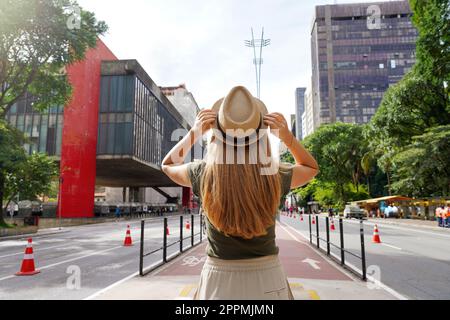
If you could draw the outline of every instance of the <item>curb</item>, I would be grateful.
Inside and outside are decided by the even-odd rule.
[[[69,232],[71,230],[59,230],[57,231],[49,232],[45,232],[39,233],[39,231],[35,233],[28,234],[24,234],[11,236],[0,237],[0,242],[2,241],[19,239],[23,238],[27,238],[31,237],[33,238],[37,238],[45,236],[52,235],[56,234]]]
[[[437,231],[450,229],[436,226],[431,226],[415,224],[399,223],[394,222],[382,221],[370,220],[370,219],[366,221],[369,222],[373,224],[398,226],[401,227],[407,228],[410,227],[415,228],[419,228],[417,229],[423,228],[431,230],[435,230]]]

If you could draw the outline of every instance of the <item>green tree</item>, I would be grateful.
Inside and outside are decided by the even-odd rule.
[[[24,142],[24,138],[22,133],[18,130],[12,127],[4,120],[0,119],[0,185],[4,185],[6,178],[6,174],[9,172],[14,172],[19,166],[22,163],[26,160],[26,154],[24,148],[21,146]],[[4,189],[0,187],[0,197],[2,205],[0,209],[3,209],[3,199],[5,198]],[[3,210],[0,210],[0,225],[4,225],[3,214]]]
[[[429,128],[426,133],[413,137],[413,142],[405,148],[392,159],[398,168],[395,173],[395,181],[392,187],[397,192],[412,196],[430,195],[431,196],[448,196],[450,192],[450,125]]]
[[[425,78],[415,72],[409,72],[403,79],[386,91],[382,101],[377,111],[369,123],[367,136],[372,137],[371,141],[372,149],[376,145],[383,141],[391,146],[401,147],[410,143],[413,136],[420,135],[428,128],[433,126],[446,124],[450,122],[450,114],[446,110],[446,97],[442,90],[442,86],[436,86],[431,83]]]
[[[11,200],[20,192],[21,198],[35,200],[37,196],[50,193],[52,181],[58,176],[58,168],[54,161],[44,153],[36,153],[36,152],[29,156],[16,167],[15,170],[6,174],[5,188],[6,206],[7,207]]]
[[[341,203],[345,203],[349,199],[345,187],[348,183],[352,183],[358,192],[363,173],[361,162],[364,155],[368,150],[366,141],[363,135],[363,126],[360,125],[337,122],[338,123],[323,125],[305,139],[305,145],[316,159],[320,167],[320,172],[316,179],[325,183],[330,183],[334,186],[337,197]]]
[[[440,88],[443,95],[446,99],[447,112],[450,112],[449,96],[450,66],[450,0],[410,0],[410,4],[413,11],[413,22],[418,30],[419,36],[416,45],[416,55],[418,63],[414,67],[416,73],[422,75],[424,79],[427,79],[432,85]]]
[[[450,124],[450,109],[448,84],[450,75],[450,0],[410,0],[411,7],[414,13],[413,22],[418,29],[419,35],[416,44],[416,63],[411,71],[399,82],[387,90],[376,113],[372,118],[365,132],[372,158],[377,159],[377,165],[386,175],[389,195],[393,191],[424,196],[438,193],[442,191],[442,187],[430,183],[429,174],[425,171],[417,169],[419,159],[428,162],[424,157],[425,147],[416,147],[424,139],[422,135],[426,132],[430,133],[427,137],[441,139],[432,129]],[[434,141],[427,140],[432,146]],[[432,155],[433,151],[427,150]]]
[[[34,99],[33,108],[37,110],[44,110],[52,105],[65,105],[71,95],[71,87],[64,71],[66,66],[83,59],[87,49],[95,47],[98,36],[106,32],[107,27],[104,22],[95,20],[95,14],[81,9],[75,0],[1,0],[0,5],[0,117],[4,116],[17,101],[27,92],[31,93]]]

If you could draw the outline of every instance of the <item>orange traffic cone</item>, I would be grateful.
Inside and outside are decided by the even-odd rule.
[[[334,220],[332,219],[331,221],[330,230],[335,230]]]
[[[21,266],[21,270],[14,275],[20,276],[39,274],[40,270],[35,270],[34,257],[32,245],[32,240],[30,237],[28,240],[27,248],[26,246],[24,257]]]
[[[380,237],[378,232],[378,228],[376,224],[374,227],[374,230],[372,242],[375,243],[381,243]]]
[[[190,224],[188,220],[186,223],[186,229],[189,230],[190,228]]]
[[[169,227],[167,225],[166,230],[166,235],[170,235]]]
[[[312,219],[312,224],[315,224],[315,217],[313,214]]]
[[[132,240],[130,232],[130,227],[131,226],[127,225],[126,238],[125,236],[124,244],[122,245],[127,246],[132,246]]]

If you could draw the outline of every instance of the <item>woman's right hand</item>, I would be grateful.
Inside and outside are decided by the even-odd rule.
[[[214,111],[210,109],[203,109],[197,114],[194,125],[192,129],[194,132],[202,135],[210,129],[211,129],[213,124],[216,119],[217,113]]]
[[[287,122],[285,118],[282,114],[278,112],[273,112],[275,113],[270,113],[264,116],[264,123],[269,126],[271,132],[287,145],[288,145],[288,143],[292,142],[292,134],[289,129],[288,126]]]

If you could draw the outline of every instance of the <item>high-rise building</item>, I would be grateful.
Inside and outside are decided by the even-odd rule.
[[[313,101],[311,86],[309,86],[306,91],[305,94],[305,110],[303,114],[302,115],[302,135],[303,139],[304,139],[314,131],[316,127],[316,123],[314,122]]]
[[[338,121],[353,123],[367,123],[376,111],[387,88],[401,79],[411,68],[415,62],[415,44],[418,33],[411,21],[412,13],[408,1],[391,1],[366,3],[327,5],[316,6],[311,33],[312,75],[312,82],[313,116],[316,127],[324,123],[332,123]]]
[[[296,88],[295,99],[295,111],[296,119],[295,117],[296,128],[295,135],[298,140],[302,140],[303,139],[302,134],[302,125],[303,127],[302,119],[302,115],[304,111],[305,108],[304,103],[304,97],[306,89],[307,88]]]
[[[296,114],[291,114],[290,117],[291,131],[294,136],[296,136]]]

